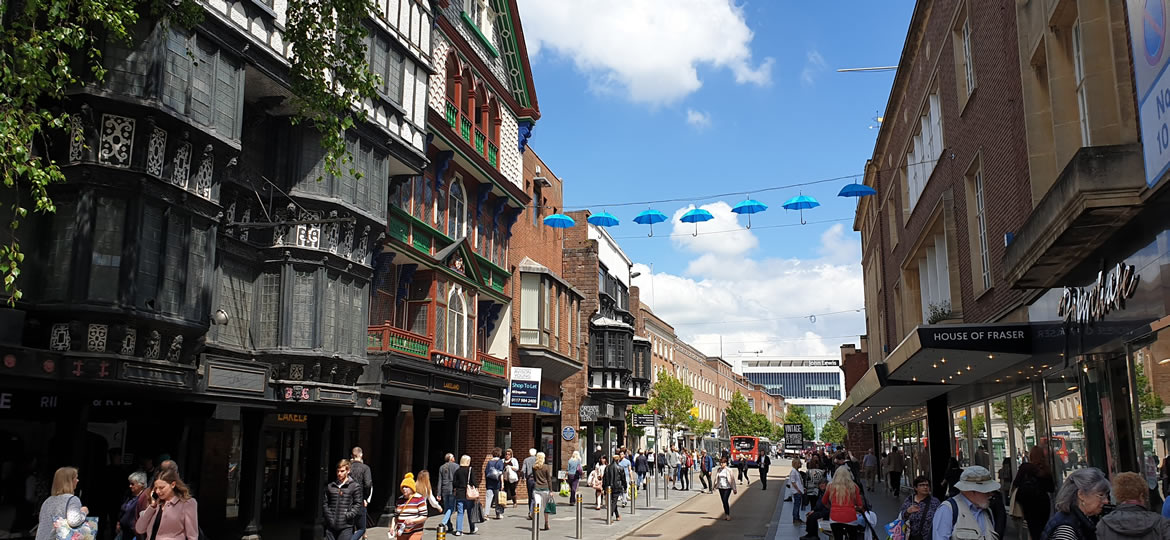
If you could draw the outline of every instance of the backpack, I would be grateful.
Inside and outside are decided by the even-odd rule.
[[[487,474],[487,478],[493,480],[498,480],[503,474],[502,459],[497,458],[488,463]]]
[[[686,466],[689,468],[694,466],[694,460],[692,456],[688,456],[686,462]]]

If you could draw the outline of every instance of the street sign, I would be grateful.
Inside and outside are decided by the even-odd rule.
[[[509,407],[527,409],[540,409],[540,385],[542,368],[513,367],[511,371]]]
[[[636,427],[654,427],[656,420],[656,415],[650,414],[633,414],[633,425]]]
[[[1154,186],[1170,166],[1170,76],[1166,75],[1168,62],[1170,58],[1170,48],[1166,47],[1168,14],[1170,10],[1170,0],[1128,0],[1129,28],[1135,80],[1135,92],[1138,104],[1138,114],[1141,131],[1146,179],[1148,186]]]
[[[803,424],[784,424],[785,438],[785,450],[791,450],[800,451],[804,449]]]

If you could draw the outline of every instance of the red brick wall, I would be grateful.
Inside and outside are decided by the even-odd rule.
[[[535,415],[530,413],[513,413],[511,417],[512,435],[512,446],[515,457],[520,464],[529,456],[529,449],[536,447],[533,435]],[[517,500],[527,501],[528,493],[525,481],[521,481],[517,487]]]
[[[857,382],[867,371],[869,367],[868,360],[868,353],[864,350],[859,351],[852,345],[844,345],[841,347],[842,365],[845,378],[845,391],[848,393]]]
[[[1012,0],[967,1],[941,0],[918,4],[920,24],[910,29],[903,56],[911,64],[899,70],[900,81],[896,82],[873,157],[878,195],[873,202],[879,205],[890,195],[892,204],[880,208],[874,236],[864,239],[866,259],[881,253],[883,286],[879,306],[886,315],[884,340],[892,348],[905,337],[898,334],[895,314],[903,312],[895,302],[894,287],[900,278],[899,261],[906,261],[938,203],[952,212],[952,221],[946,225],[954,228],[954,244],[947,247],[956,252],[962,310],[965,321],[980,322],[996,319],[1021,303],[1024,292],[1006,287],[1003,281],[1004,233],[1018,230],[1032,209],[1028,169],[1014,5]],[[910,218],[903,224],[900,165],[905,158],[927,95],[936,86],[940,93],[945,149]],[[972,257],[978,258],[978,252],[971,253],[965,173],[977,155],[981,158],[988,221],[987,232],[993,287],[977,298],[972,283]],[[973,60],[978,86],[962,111],[958,98],[951,24],[959,4],[966,4],[972,25]],[[896,213],[897,245],[890,245],[890,211]],[[877,315],[871,315],[869,333],[877,336]],[[907,322],[915,322],[912,313]]]
[[[497,413],[493,411],[467,411],[461,423],[463,430],[460,439],[463,443],[461,451],[470,457],[474,475],[478,480],[482,502],[486,503],[486,486],[483,478],[486,464],[494,446],[496,419]]]

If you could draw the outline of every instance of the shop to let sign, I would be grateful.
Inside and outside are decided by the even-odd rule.
[[[540,393],[541,368],[513,367],[511,373],[509,399],[509,408],[539,409]]]

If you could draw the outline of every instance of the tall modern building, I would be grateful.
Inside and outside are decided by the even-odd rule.
[[[838,358],[830,356],[819,357],[764,357],[740,360],[739,364],[743,375],[751,382],[764,386],[769,394],[783,396],[789,406],[796,405],[803,407],[812,419],[816,430],[816,434],[805,434],[807,439],[817,438],[824,425],[831,417],[832,409],[845,399],[844,375]]]

